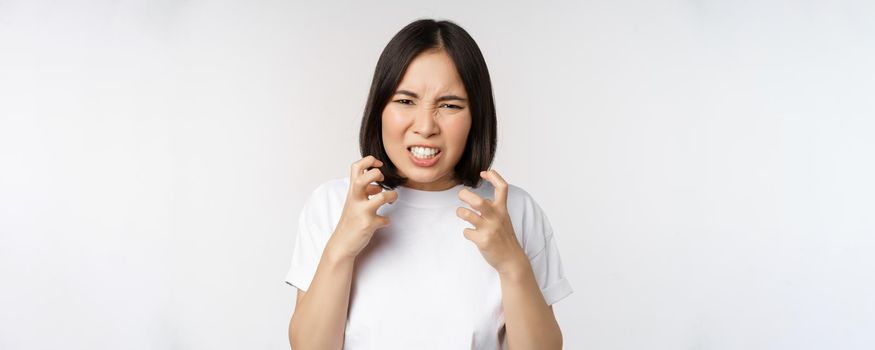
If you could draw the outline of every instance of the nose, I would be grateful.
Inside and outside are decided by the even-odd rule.
[[[439,126],[435,119],[438,117],[438,113],[436,109],[426,107],[418,110],[415,115],[413,128],[414,132],[424,138],[426,138],[439,133]]]

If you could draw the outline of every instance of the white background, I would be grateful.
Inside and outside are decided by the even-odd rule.
[[[875,5],[869,1],[614,1],[528,4],[460,1],[307,4],[284,1],[0,1],[0,311],[0,349],[285,349],[295,289],[283,283],[291,252],[299,210],[306,195],[325,180],[346,176],[357,154],[357,133],[374,67],[386,42],[406,24],[418,18],[453,19],[478,41],[492,74],[500,124],[500,142],[495,168],[509,181],[529,191],[550,215],[574,294],[555,305],[567,349],[875,349],[875,97]]]

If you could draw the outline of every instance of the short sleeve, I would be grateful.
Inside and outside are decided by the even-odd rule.
[[[294,240],[294,246],[292,252],[291,263],[285,278],[286,283],[303,291],[307,291],[314,276],[328,237],[319,223],[324,221],[327,214],[324,209],[327,204],[323,188],[321,187],[315,190],[306,201],[298,217],[297,233]]]
[[[529,237],[533,240],[532,245],[538,250],[529,256],[530,263],[546,303],[552,305],[574,292],[565,274],[558,246],[558,241],[547,216],[537,203],[532,200],[532,215],[527,227]]]

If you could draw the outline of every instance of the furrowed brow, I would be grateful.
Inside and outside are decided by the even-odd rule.
[[[409,96],[415,98],[419,98],[419,96],[415,93],[410,91],[404,90],[399,90],[394,94],[400,94]]]
[[[464,102],[468,100],[460,96],[452,95],[446,95],[440,97],[435,100],[435,102],[450,101],[454,101],[452,100]],[[415,98],[419,98],[418,94],[407,90],[399,90],[394,94],[400,94],[409,96]]]
[[[448,96],[443,96],[436,99],[436,102],[448,101],[455,100],[464,102],[467,101],[466,99],[455,95],[446,95]]]

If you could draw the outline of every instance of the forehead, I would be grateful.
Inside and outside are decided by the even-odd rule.
[[[431,93],[452,92],[458,94],[465,94],[464,85],[450,56],[443,50],[427,50],[414,57],[408,66],[399,84],[398,89],[418,91],[426,94]]]

